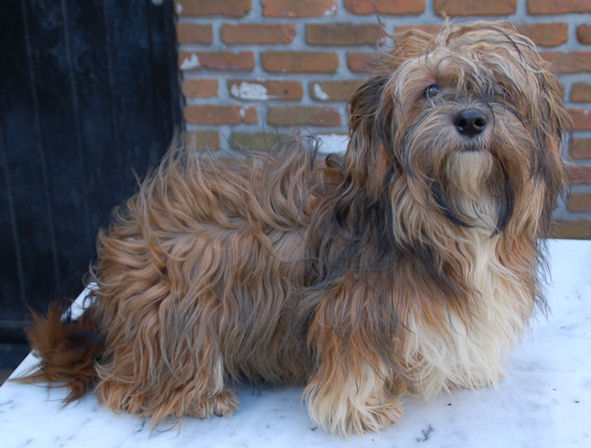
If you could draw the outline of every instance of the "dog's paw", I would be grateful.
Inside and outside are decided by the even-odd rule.
[[[341,424],[337,431],[341,436],[348,436],[352,434],[359,434],[367,432],[378,432],[387,428],[393,424],[399,421],[402,415],[402,408],[398,401],[394,399],[385,403],[377,404],[369,404],[363,408],[352,408],[348,414],[346,419]]]
[[[403,412],[400,403],[393,398],[388,401],[379,403],[373,401],[363,406],[356,404],[350,403],[346,409],[331,409],[324,413],[311,412],[311,417],[322,427],[328,431],[339,435],[343,437],[348,437],[354,434],[360,434],[368,432],[378,432],[387,428],[398,421],[401,417]]]
[[[238,408],[238,399],[236,395],[229,390],[224,389],[221,393],[209,398],[200,400],[199,402],[192,405],[185,413],[189,415],[204,419],[214,415],[221,416],[231,415]]]

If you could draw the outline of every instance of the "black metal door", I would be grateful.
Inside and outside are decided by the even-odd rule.
[[[174,131],[180,126],[180,99],[177,76],[176,42],[172,0],[1,0],[0,10],[0,343],[23,341],[22,327],[28,320],[28,306],[42,310],[50,300],[75,297],[82,287],[82,280],[95,256],[95,239],[98,228],[107,224],[111,209],[135,191],[138,177],[156,164],[170,142]]]

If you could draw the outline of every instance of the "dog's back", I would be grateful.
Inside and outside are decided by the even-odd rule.
[[[53,306],[46,320],[36,315],[35,325],[29,332],[30,343],[42,360],[40,370],[22,381],[29,382],[43,381],[65,383],[71,390],[68,400],[79,398],[92,386],[98,376],[97,390],[100,398],[113,408],[150,416],[165,403],[183,402],[192,393],[199,396],[216,391],[222,394],[225,374],[274,383],[304,383],[308,368],[304,336],[293,325],[297,297],[306,277],[306,255],[304,241],[312,210],[330,190],[330,170],[319,170],[315,151],[304,147],[300,141],[295,141],[274,152],[227,160],[218,160],[189,150],[173,149],[135,195],[115,211],[113,223],[98,238],[99,261],[92,274],[97,286],[94,302],[78,321],[62,320],[62,311]],[[207,407],[195,402],[195,415],[208,414]],[[188,413],[179,403],[179,410],[171,409],[161,415]]]

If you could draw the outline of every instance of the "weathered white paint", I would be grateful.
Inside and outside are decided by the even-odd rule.
[[[181,65],[181,69],[184,70],[188,70],[199,67],[200,65],[199,59],[197,55],[195,54],[191,54],[188,58],[184,59]]]
[[[271,98],[268,94],[266,87],[261,84],[245,82],[241,82],[240,84],[236,84],[232,85],[231,89],[231,93],[234,97],[245,100],[267,100]]]

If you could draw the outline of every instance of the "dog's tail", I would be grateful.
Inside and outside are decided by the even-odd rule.
[[[92,306],[84,312],[80,318],[73,321],[69,313],[64,314],[65,309],[56,303],[52,303],[49,307],[47,316],[43,317],[33,312],[33,326],[26,330],[27,337],[34,354],[41,359],[40,363],[30,372],[21,377],[16,377],[15,381],[23,383],[58,383],[69,388],[70,392],[65,401],[69,403],[83,396],[93,385],[96,378],[95,361],[101,354],[103,347],[103,341],[97,330],[97,324],[92,312]]]

